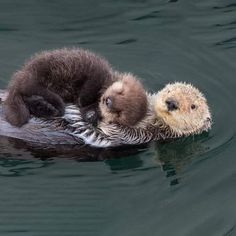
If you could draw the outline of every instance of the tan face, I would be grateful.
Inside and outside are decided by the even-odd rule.
[[[119,82],[116,82],[110,87],[106,90],[104,94],[101,98],[99,105],[102,117],[102,120],[107,123],[114,123],[118,122],[118,119],[121,118],[121,108],[116,107],[116,100],[118,100],[123,96],[124,90],[124,86],[122,82],[121,81],[117,81]]]
[[[185,134],[196,134],[201,132],[210,128],[212,123],[211,119],[211,115],[207,103],[206,99],[200,91],[189,84],[181,83],[168,84],[168,85],[158,93],[155,102],[155,111],[158,117],[162,119],[173,131],[180,135]]]
[[[145,115],[147,111],[147,98],[146,93],[141,83],[131,74],[121,73],[119,75],[120,79],[111,85],[104,93],[99,104],[100,112],[101,110],[102,121],[109,123],[116,123],[127,126],[133,126],[142,119]]]

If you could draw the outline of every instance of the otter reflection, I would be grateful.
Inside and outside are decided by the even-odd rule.
[[[166,178],[170,178],[170,185],[174,185],[178,184],[181,180],[181,176],[185,168],[191,163],[209,150],[209,146],[206,145],[206,141],[208,140],[209,136],[207,133],[193,137],[182,138],[171,142],[166,142],[161,144],[159,143],[155,145],[156,154],[155,159],[158,165],[160,165],[162,169],[166,174]]]
[[[13,138],[5,137],[0,137],[0,147],[4,145],[4,152],[0,151],[0,155],[3,157],[19,158],[28,159],[37,158],[41,160],[47,160],[53,158],[66,158],[81,162],[85,161],[89,162],[96,161],[102,161],[110,159],[119,159],[128,157],[143,152],[147,146],[147,145],[130,146],[130,145],[119,147],[102,149],[100,148],[95,148],[88,145],[80,144],[62,144],[46,146],[47,145],[40,145],[36,143]],[[136,167],[142,166],[142,160],[137,161]]]
[[[128,146],[124,146],[117,148],[108,148],[104,149],[91,147],[86,145],[57,145],[49,147],[36,146],[35,143],[26,142],[18,139],[4,137],[0,138],[0,146],[4,146],[4,150],[2,149],[0,153],[2,157],[10,157],[16,159],[28,159],[37,158],[41,160],[46,160],[58,158],[68,158],[79,162],[88,161],[88,162],[95,161],[105,161],[111,170],[121,170],[133,168],[143,167],[145,161],[143,153],[148,150],[153,150],[154,165],[160,166],[165,173],[166,177],[170,179],[170,185],[175,185],[179,183],[183,172],[187,166],[209,150],[209,147],[205,144],[209,137],[208,134],[204,134],[194,137],[183,138],[170,142],[153,142],[148,145]]]

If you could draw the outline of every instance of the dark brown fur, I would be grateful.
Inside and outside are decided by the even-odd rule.
[[[9,87],[9,94],[4,105],[6,120],[13,125],[20,126],[28,122],[30,115],[47,118],[61,116],[64,114],[65,103],[70,103],[77,104],[80,108],[83,117],[88,121],[95,124],[100,116],[100,112],[98,104],[104,92],[106,96],[110,96],[113,103],[111,109],[105,110],[101,108],[101,116],[103,120],[129,126],[133,125],[145,116],[147,108],[147,100],[145,91],[139,81],[137,81],[133,75],[129,74],[114,72],[112,68],[106,60],[88,51],[80,49],[59,49],[61,50],[47,51],[35,55],[29,62],[24,65],[22,69],[14,74]],[[117,92],[114,88],[116,80],[122,82],[122,91]]]
[[[64,102],[74,103],[83,108],[97,103],[103,91],[116,80],[112,76],[112,68],[106,60],[88,51],[80,49],[59,49],[61,50],[46,51],[36,55],[28,62],[24,65],[22,69],[13,75],[9,88],[9,94],[5,103],[4,108],[7,121],[13,125],[17,126],[21,126],[29,120],[31,114],[41,117],[45,117],[60,116],[64,114]]]

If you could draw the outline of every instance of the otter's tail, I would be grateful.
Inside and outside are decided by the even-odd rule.
[[[6,100],[3,105],[3,109],[5,116],[6,120],[11,124],[15,126],[21,126],[26,123],[27,123],[30,117],[30,113],[21,95],[10,91]]]
[[[45,87],[41,85],[37,82],[37,76],[27,71],[19,71],[13,75],[13,79],[9,87],[9,93],[6,100],[4,104],[4,111],[6,120],[11,124],[15,126],[21,126],[26,123],[27,123],[31,115],[38,117],[45,117],[47,118],[64,115],[65,105],[61,97],[55,93],[49,90]]]
[[[45,88],[38,88],[37,93],[33,93],[32,95],[28,96],[24,96],[19,93],[13,92],[10,91],[6,100],[4,104],[4,112],[6,120],[11,124],[15,126],[21,126],[28,122],[31,115],[38,117],[50,118],[53,117],[60,116],[64,115],[65,105],[63,101],[60,96],[51,92]]]

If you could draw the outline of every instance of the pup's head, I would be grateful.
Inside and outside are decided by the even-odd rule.
[[[107,123],[116,123],[127,126],[133,126],[141,120],[146,115],[148,103],[147,100],[147,96],[145,91],[142,85],[132,74],[128,73],[122,73],[117,75],[119,79],[115,82],[106,90],[101,98],[99,105],[100,110],[101,114],[102,120]]]
[[[198,134],[211,128],[212,121],[211,116],[207,102],[203,94],[196,88],[189,84],[177,82],[178,83],[169,84],[166,86],[158,93],[154,102],[154,107],[157,117],[162,120],[169,126],[172,131],[181,136],[181,135]]]

